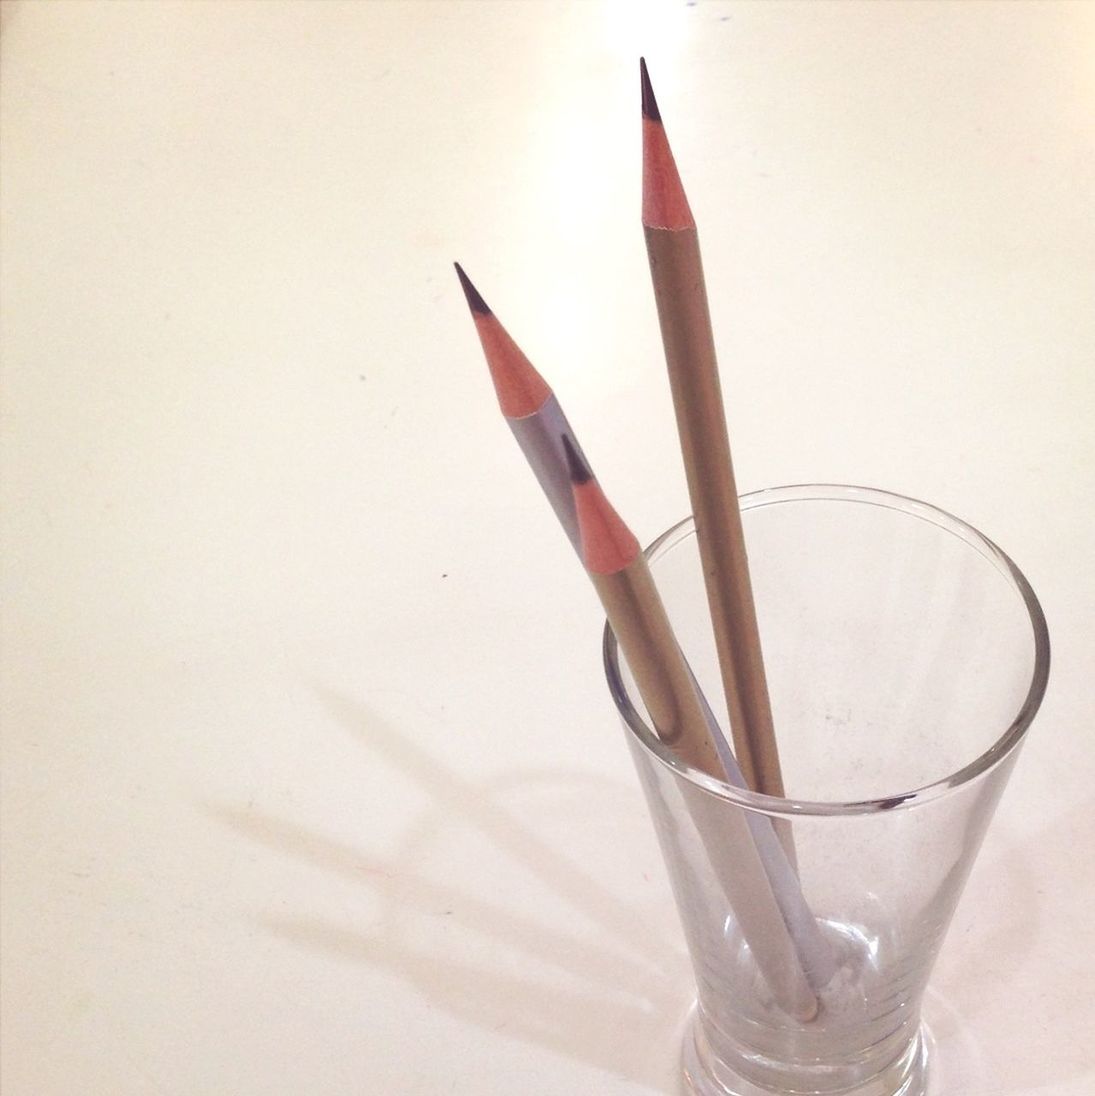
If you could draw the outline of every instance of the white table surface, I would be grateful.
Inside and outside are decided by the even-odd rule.
[[[1013,554],[1043,599],[1055,646],[1050,692],[986,843],[934,977],[928,1007],[938,1041],[936,1088],[947,1096],[1085,1096],[1095,1090],[1095,789],[1092,620],[1095,615],[1095,4],[1056,4],[11,3],[2,10],[3,394],[3,1096],[236,1096],[662,1094],[676,1091],[676,1045],[691,978],[652,832],[598,668],[599,607],[500,417],[450,261],[459,259],[563,400],[608,491],[643,540],[688,509],[639,225],[638,55],[645,52],[701,231],[741,490],[808,480],[867,483],[928,499],[970,520]]]

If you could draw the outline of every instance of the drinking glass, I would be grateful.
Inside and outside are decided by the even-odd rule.
[[[661,847],[693,965],[698,994],[682,1049],[683,1074],[690,1091],[705,1096],[765,1096],[772,1093],[857,1096],[916,1096],[925,1092],[929,1043],[920,1020],[921,1002],[933,964],[985,832],[1046,688],[1050,644],[1043,613],[1029,584],[1007,556],[973,527],[931,505],[880,490],[831,484],[774,488],[741,497],[740,505],[787,799],[764,796],[693,770],[658,739],[609,628],[603,649],[609,687],[623,723]],[[755,837],[768,825],[779,837],[828,954],[826,962],[807,971],[817,1010],[808,1019],[779,999],[782,972],[758,966],[740,893],[730,900],[710,862],[719,833],[740,834],[744,817]],[[687,519],[661,536],[646,553],[679,642],[704,695],[727,724],[693,524]],[[802,960],[793,945],[785,958],[790,966]]]

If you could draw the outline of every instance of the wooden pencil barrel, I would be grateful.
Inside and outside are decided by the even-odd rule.
[[[708,599],[735,748],[744,777],[752,788],[777,797],[784,794],[748,568],[697,235],[695,228],[672,230],[648,228],[644,231],[693,514],[695,518]]]
[[[690,764],[723,780],[724,774],[690,671],[677,643],[645,558],[641,555],[623,569],[609,574],[589,572],[658,736]],[[743,811],[723,811],[716,796],[697,789],[689,797],[689,811],[716,879],[730,904],[775,1000],[789,1015],[806,1022],[816,1016],[818,1005],[795,941],[789,929]]]

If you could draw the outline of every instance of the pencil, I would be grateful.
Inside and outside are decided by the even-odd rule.
[[[507,332],[458,262],[456,269],[486,357],[499,406],[582,563],[584,559],[572,481],[576,460],[585,474],[593,474],[554,391]],[[748,811],[747,822],[768,875],[781,912],[795,942],[811,985],[817,990],[827,984],[836,969],[831,950],[801,892],[799,881],[767,817]],[[693,755],[696,767],[739,788],[747,785],[735,758],[686,661],[682,658],[689,686],[700,704],[704,725],[715,753],[702,741]],[[661,688],[662,695],[671,696],[673,687],[682,691],[686,684],[679,678],[673,686]],[[663,638],[680,651],[671,633]],[[670,720],[663,715],[660,720],[662,727],[669,726]],[[648,680],[655,680],[656,666]]]
[[[722,767],[690,673],[677,644],[645,558],[634,535],[613,508],[575,449],[565,440],[581,540],[583,562],[626,659],[653,726],[658,736],[689,764],[722,780]],[[712,867],[759,968],[779,1006],[790,1015],[807,1022],[817,1014],[818,1002],[792,933],[785,920],[746,818],[748,813],[685,781],[682,785],[688,809]]]
[[[655,297],[720,668],[737,760],[749,787],[769,795],[783,797],[784,789],[773,725],[723,405],[696,225],[670,148],[645,63],[641,60],[643,155],[642,218]]]

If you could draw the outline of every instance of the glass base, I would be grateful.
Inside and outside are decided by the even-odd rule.
[[[697,1021],[697,1010],[694,1006],[687,1020],[682,1045],[682,1092],[691,1096],[932,1096],[928,1087],[928,1061],[932,1040],[929,1030],[922,1023],[917,1035],[906,1050],[891,1066],[869,1080],[850,1088],[766,1088],[739,1075],[725,1063],[705,1052],[705,1043]]]

